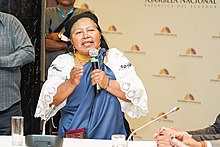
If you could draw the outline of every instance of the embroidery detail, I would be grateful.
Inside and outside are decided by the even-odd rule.
[[[47,102],[51,102],[51,97],[47,95],[45,95],[44,100]]]
[[[122,85],[122,89],[126,91],[128,91],[130,88],[130,84],[128,83],[123,83]]]
[[[55,87],[52,87],[48,90],[48,94],[55,94],[55,90],[56,92]]]
[[[133,101],[134,104],[138,104],[139,103],[139,99],[138,98],[134,98]]]
[[[133,90],[129,91],[128,91],[127,95],[129,98],[133,98],[135,95],[135,91],[131,91]]]
[[[62,70],[61,70],[53,64],[51,66],[52,70],[55,70],[59,72],[62,72]]]
[[[131,67],[132,64],[129,62],[123,65],[120,65],[120,69],[123,69]]]

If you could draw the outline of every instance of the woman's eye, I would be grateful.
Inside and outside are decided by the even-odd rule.
[[[89,29],[88,32],[90,32],[94,31],[94,29]]]
[[[78,31],[78,32],[75,33],[78,34],[82,33],[82,31]]]

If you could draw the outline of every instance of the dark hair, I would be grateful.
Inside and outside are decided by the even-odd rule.
[[[70,38],[71,29],[74,23],[78,20],[82,18],[86,18],[84,17],[92,19],[96,24],[97,26],[97,28],[101,34],[100,46],[101,48],[105,48],[107,51],[109,48],[105,39],[103,35],[102,36],[102,31],[98,23],[98,19],[96,15],[90,11],[86,11],[79,14],[75,15],[73,15],[65,24],[65,30],[64,35],[69,38]]]

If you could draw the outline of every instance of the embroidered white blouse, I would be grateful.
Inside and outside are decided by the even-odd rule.
[[[122,107],[122,111],[132,118],[138,118],[146,115],[148,111],[147,102],[147,94],[143,84],[139,77],[137,75],[134,68],[129,61],[122,52],[115,48],[108,49],[107,57],[105,61],[105,65],[106,65],[112,70],[115,75],[117,81],[120,85],[122,91],[126,93],[126,98],[132,102],[126,102],[118,98]],[[56,94],[57,88],[61,83],[70,78],[70,72],[74,65],[75,65],[73,56],[69,54],[62,54],[57,57],[52,63],[48,71],[48,78],[42,87],[35,114],[35,117],[41,117],[42,120],[47,120],[56,114],[58,110],[65,106],[66,100],[57,106],[48,106],[53,100],[53,96]]]

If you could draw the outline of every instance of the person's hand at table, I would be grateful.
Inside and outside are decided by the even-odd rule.
[[[153,138],[155,142],[156,142],[158,147],[167,147],[172,146],[170,143],[170,134],[174,134],[172,133],[178,132],[177,129],[173,128],[169,128],[163,127],[159,129],[158,132],[154,133]]]
[[[194,140],[194,139],[190,137],[188,133],[184,132],[177,132],[171,135],[170,136],[170,143],[172,146],[179,147],[202,147],[202,146],[201,142],[198,142]]]

